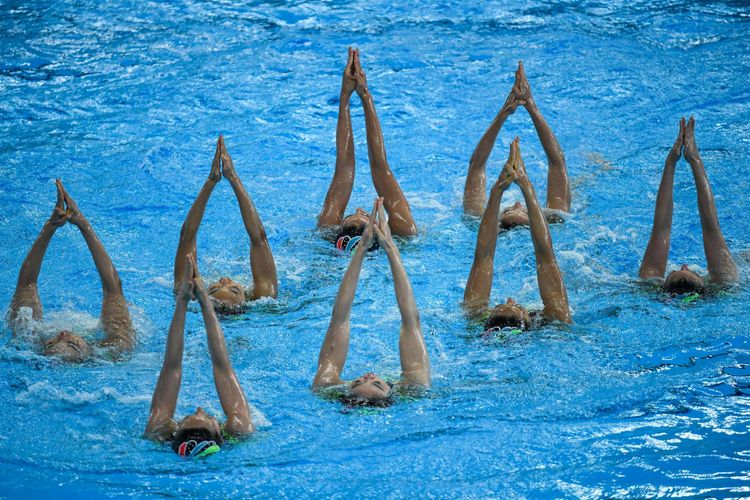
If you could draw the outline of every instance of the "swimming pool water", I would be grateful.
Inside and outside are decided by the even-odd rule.
[[[747,276],[750,220],[746,213],[750,146],[750,9],[746,3],[517,1],[505,2],[252,2],[240,7],[229,2],[0,2],[0,221],[0,304],[9,303],[21,262],[54,204],[54,177],[61,177],[105,244],[121,276],[139,334],[139,347],[127,362],[67,366],[39,356],[28,343],[12,341],[7,329],[0,350],[0,397],[5,403],[0,428],[0,481],[3,496],[108,495],[215,497],[384,496],[640,497],[657,495],[744,496],[750,491],[750,354]],[[313,231],[333,169],[338,91],[348,45],[358,46],[383,127],[390,163],[410,202],[421,236],[401,246],[404,263],[413,284],[432,363],[434,387],[429,397],[364,414],[315,397],[309,389],[336,291],[347,262]],[[216,138],[220,132],[263,219],[279,270],[280,298],[254,304],[246,315],[222,321],[235,368],[254,409],[258,431],[252,439],[201,462],[183,461],[166,448],[141,438],[172,312],[172,266],[180,224],[209,170]],[[523,58],[534,96],[565,151],[573,189],[573,215],[551,231],[576,322],[568,328],[549,327],[504,341],[480,337],[480,326],[466,321],[458,308],[473,256],[477,222],[462,218],[461,195],[469,156],[510,89],[517,60]],[[648,237],[659,176],[681,115],[696,115],[698,143],[715,193],[722,228],[742,274],[741,288],[685,306],[640,287],[634,279]],[[366,259],[353,311],[351,348],[344,376],[351,377],[370,370],[397,377],[399,317],[385,256],[377,251]],[[81,235],[68,225],[52,241],[39,282],[49,328],[94,328],[101,303],[98,277]],[[229,184],[221,182],[210,201],[198,241],[200,269],[208,279],[228,274],[249,285],[248,242]],[[493,302],[512,296],[527,305],[540,305],[529,233],[519,229],[501,237],[497,250]],[[199,312],[188,312],[183,382],[177,413],[181,417],[201,405],[220,416]],[[679,163],[676,175],[671,267],[686,261],[706,270],[692,178],[686,162]],[[526,111],[520,110],[506,123],[488,167],[491,179],[498,174],[511,139],[519,134],[527,168],[541,198],[546,189],[546,161]],[[357,97],[351,102],[358,163],[351,209],[373,203],[362,114]],[[522,197],[514,189],[504,203]]]

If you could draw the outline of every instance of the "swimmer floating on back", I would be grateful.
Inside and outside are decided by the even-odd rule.
[[[481,316],[488,307],[493,277],[495,251],[499,226],[498,221],[500,205],[503,193],[512,183],[516,183],[522,191],[528,209],[531,235],[535,254],[538,284],[544,307],[542,314],[544,318],[570,323],[571,319],[566,291],[554,252],[548,226],[536,196],[535,191],[526,174],[525,168],[520,152],[519,141],[517,137],[511,144],[509,157],[498,179],[491,189],[490,198],[480,224],[474,260],[464,294],[464,306],[471,315]],[[492,309],[485,325],[485,331],[507,327],[525,329],[531,327],[531,317],[526,309],[509,298],[506,304],[501,304]]]
[[[175,293],[182,285],[181,281],[185,274],[184,266],[188,255],[197,256],[196,238],[208,200],[214,188],[223,175],[230,183],[237,198],[245,228],[249,236],[251,245],[250,254],[250,263],[253,282],[253,289],[247,291],[238,283],[227,277],[223,277],[208,287],[208,292],[214,306],[218,311],[227,313],[240,312],[246,301],[266,297],[277,298],[278,284],[275,263],[261,219],[234,168],[233,163],[226,149],[222,135],[218,140],[215,154],[209,176],[190,209],[181,230],[174,266],[174,285]]]
[[[380,246],[387,254],[394,282],[394,286],[401,317],[399,348],[402,375],[397,387],[404,388],[430,387],[430,362],[421,329],[419,316],[412,288],[400,258],[400,254],[392,239],[390,228],[383,209],[382,197],[376,201],[362,235],[362,244],[358,245],[341,283],[334,305],[330,324],[320,351],[317,371],[313,383],[313,389],[344,385],[341,376],[348,352],[350,335],[350,317],[354,298],[365,254],[376,234]],[[391,387],[374,373],[367,373],[348,384],[346,401],[356,404],[383,406],[388,404],[391,394]]]
[[[662,279],[665,272],[669,252],[673,209],[673,182],[676,163],[682,155],[691,166],[696,187],[704,248],[708,271],[708,281],[720,285],[734,283],[738,280],[738,272],[719,226],[717,211],[709,181],[695,141],[695,120],[691,117],[686,125],[684,117],[680,120],[680,129],[676,140],[667,157],[656,200],[653,229],[639,271],[640,278],[645,279],[655,278]],[[676,294],[699,293],[704,289],[704,279],[684,265],[679,270],[671,272],[664,281],[662,285],[665,291]]]
[[[548,160],[547,208],[564,212],[570,212],[571,194],[563,152],[553,132],[543,117],[532,96],[522,62],[520,61],[515,76],[515,82],[504,104],[480,140],[471,157],[464,192],[464,212],[469,215],[480,216],[484,212],[486,196],[486,163],[493,148],[500,130],[506,119],[515,112],[518,106],[524,106],[531,117]],[[507,229],[521,225],[529,225],[529,213],[519,202],[504,211],[500,223],[502,228]],[[549,213],[549,222],[560,221],[559,217]]]
[[[368,150],[373,183],[379,196],[383,198],[383,203],[389,216],[388,223],[393,234],[400,236],[412,236],[417,234],[417,229],[411,214],[409,205],[388,164],[382,131],[375,108],[373,98],[367,86],[366,78],[359,61],[359,51],[349,48],[348,61],[344,71],[341,90],[336,137],[337,154],[334,175],[328,190],[318,221],[318,228],[337,228],[336,243],[340,249],[352,248],[351,240],[361,236],[368,221],[368,214],[358,207],[354,214],[343,217],[350,198],[355,174],[355,155],[350,113],[350,98],[355,89],[360,98],[364,109]]]
[[[112,262],[89,222],[83,215],[74,200],[65,190],[61,181],[57,178],[57,201],[52,214],[43,227],[20,269],[16,289],[9,308],[8,317],[9,323],[14,332],[21,328],[22,319],[19,315],[20,309],[26,307],[31,309],[33,321],[42,321],[43,310],[38,291],[37,282],[41,267],[48,245],[57,229],[69,221],[78,227],[88,246],[100,277],[103,294],[100,322],[106,336],[98,344],[109,349],[113,355],[133,350],[135,343],[135,334],[118,274]],[[78,334],[65,330],[45,342],[43,350],[45,355],[58,357],[66,361],[80,363],[93,356],[93,351],[89,343]]]
[[[149,418],[145,431],[147,437],[161,441],[171,441],[173,450],[181,456],[190,457],[201,457],[218,451],[224,441],[222,433],[234,438],[242,438],[252,433],[254,429],[247,401],[230,361],[226,348],[225,339],[210,298],[198,273],[195,257],[191,254],[186,259],[185,265],[181,266],[184,274],[176,291],[176,305],[168,334],[163,365],[153,394]],[[199,303],[205,325],[215,384],[222,408],[227,418],[224,426],[198,406],[196,412],[184,418],[178,423],[173,419],[182,378],[182,362],[184,346],[184,334],[187,305],[193,296]]]

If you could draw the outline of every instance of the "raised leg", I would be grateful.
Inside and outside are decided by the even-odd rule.
[[[372,243],[374,236],[373,228],[379,200],[376,203],[364,232],[351,260],[340,286],[334,304],[331,320],[319,353],[318,368],[313,383],[313,388],[329,386],[342,384],[341,375],[348,352],[350,333],[350,318],[352,306],[365,254]]]
[[[509,157],[497,180],[490,191],[490,197],[480,223],[472,266],[465,290],[463,304],[468,313],[475,316],[480,314],[488,307],[494,271],[494,259],[499,227],[499,211],[503,193],[511,185],[510,170],[515,161],[515,149],[511,146]]]
[[[694,132],[695,128],[695,119],[691,117],[685,129],[684,152],[685,159],[690,163],[694,178],[696,187],[705,254],[710,281],[719,284],[735,283],[738,279],[738,272],[734,261],[728,248],[719,225],[717,211],[711,187],[701,158],[695,140]]]
[[[530,87],[527,80],[522,62],[520,60],[516,75],[515,88],[519,99],[525,102],[525,106],[533,122],[548,161],[547,208],[569,212],[571,203],[571,194],[564,155],[562,150],[552,130],[542,115],[531,94]]]
[[[217,142],[216,150],[209,176],[192,205],[185,220],[181,229],[179,242],[175,258],[174,271],[174,289],[177,290],[180,285],[179,281],[185,274],[185,264],[187,256],[193,254],[197,259],[196,237],[208,201],[214,188],[221,178],[221,165],[220,154],[223,138],[220,136]]]
[[[325,198],[324,204],[318,220],[318,228],[327,227],[341,224],[351,195],[355,173],[355,152],[350,113],[350,98],[356,87],[353,70],[354,51],[349,47],[348,60],[343,75],[339,103],[339,109],[336,133],[336,161],[334,175]]]
[[[8,319],[11,329],[15,330],[17,326],[17,315],[21,307],[29,307],[32,311],[32,318],[37,321],[41,320],[43,315],[43,308],[38,293],[37,281],[48,245],[57,228],[62,226],[70,219],[71,214],[65,211],[63,190],[61,182],[58,178],[56,182],[57,192],[57,200],[51,216],[45,223],[37,238],[28,253],[19,271],[17,285],[9,307]]]
[[[256,299],[262,297],[277,297],[278,289],[278,282],[275,263],[261,219],[245,188],[235,170],[231,159],[222,140],[221,145],[221,152],[222,170],[224,177],[228,179],[234,191],[238,201],[244,225],[249,236],[251,245],[250,256],[251,269],[254,285],[251,299]]]
[[[230,435],[236,437],[246,436],[254,431],[252,420],[246,397],[234,371],[227,352],[225,338],[217,318],[210,298],[198,276],[197,267],[194,267],[195,271],[193,282],[194,293],[200,305],[206,329],[213,370],[214,382],[226,419],[224,430]]]
[[[372,96],[367,86],[366,77],[361,67],[359,59],[359,51],[354,51],[354,63],[356,83],[356,90],[361,99],[364,110],[368,148],[372,179],[378,195],[383,198],[384,206],[389,216],[389,224],[393,234],[400,236],[412,236],[417,234],[417,228],[412,216],[408,202],[393,174],[388,163],[382,132]]]
[[[429,387],[431,382],[430,363],[421,327],[419,313],[409,279],[401,261],[400,254],[392,239],[390,229],[382,205],[378,209],[378,219],[374,227],[380,247],[384,249],[388,257],[391,270],[393,276],[395,293],[401,316],[401,324],[399,340],[399,349],[402,372],[401,383],[410,386],[416,386]]]
[[[682,154],[685,125],[685,119],[681,118],[679,132],[676,140],[666,159],[661,181],[657,195],[652,232],[639,271],[639,277],[645,279],[657,277],[662,278],[665,272],[670,246],[670,241],[673,212],[673,182],[676,163]]]
[[[515,172],[514,181],[521,188],[529,215],[531,234],[535,255],[538,285],[544,306],[543,313],[545,317],[568,323],[572,323],[567,294],[559,267],[557,263],[548,226],[534,189],[526,174],[525,166],[521,157],[518,137],[514,142],[516,153]]]
[[[89,222],[81,212],[76,203],[63,187],[64,196],[68,211],[71,215],[70,222],[78,227],[86,242],[100,277],[103,295],[100,319],[106,335],[101,344],[121,352],[131,351],[135,345],[135,335],[126,301],[124,297],[120,278],[107,252]]]

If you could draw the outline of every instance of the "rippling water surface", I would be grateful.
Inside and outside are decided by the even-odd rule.
[[[750,221],[746,211],[750,161],[750,10],[744,2],[507,2],[505,6],[480,2],[302,2],[238,5],[228,2],[4,2],[0,2],[0,239],[0,303],[8,304],[22,260],[54,203],[54,178],[60,176],[93,224],[119,270],[139,333],[139,348],[128,362],[65,366],[42,358],[29,343],[12,341],[6,329],[0,355],[0,396],[5,402],[0,428],[0,480],[4,495],[43,495],[60,486],[72,494],[199,496],[489,496],[625,496],[678,495],[743,496],[750,492],[750,354],[747,276]],[[341,406],[312,396],[309,388],[337,286],[347,263],[312,231],[333,169],[338,91],[347,45],[358,45],[382,123],[391,164],[411,204],[421,235],[401,248],[414,287],[433,368],[434,388],[429,397],[367,414],[341,412]],[[255,411],[260,430],[252,439],[201,462],[183,461],[163,447],[141,438],[172,312],[171,271],[180,225],[209,169],[216,137],[221,133],[262,216],[276,258],[280,281],[279,300],[256,303],[246,315],[223,321],[232,360]],[[477,223],[462,219],[461,198],[464,176],[473,147],[507,95],[517,60],[523,58],[536,100],[564,147],[573,186],[574,212],[566,224],[551,228],[576,323],[568,328],[551,327],[504,341],[480,338],[480,327],[465,320],[458,308],[472,259]],[[633,280],[647,240],[660,173],[681,114],[697,117],[697,138],[714,190],[724,233],[741,269],[743,284],[738,290],[686,306],[650,293]],[[385,255],[378,251],[367,258],[354,308],[351,352],[344,375],[351,377],[369,369],[397,377],[399,318]],[[51,243],[39,283],[49,328],[93,328],[99,311],[100,289],[97,274],[78,230],[66,225]],[[201,270],[210,279],[226,273],[250,284],[247,238],[230,187],[223,181],[213,193],[198,240]],[[529,305],[540,305],[528,232],[515,231],[500,237],[492,301],[511,296]],[[178,416],[202,405],[219,415],[200,314],[193,308],[187,320],[185,369]],[[686,162],[677,166],[671,266],[689,261],[706,270],[692,178]],[[520,109],[502,130],[488,173],[497,176],[512,137],[519,134],[530,177],[541,194],[546,188],[546,161],[527,114]],[[361,108],[355,96],[352,106],[359,167],[351,206],[368,206],[373,198]]]

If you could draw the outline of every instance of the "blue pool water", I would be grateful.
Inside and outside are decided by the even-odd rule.
[[[102,239],[120,273],[139,334],[138,349],[128,362],[65,366],[39,356],[28,343],[12,341],[7,329],[0,350],[0,482],[3,496],[45,496],[61,488],[69,495],[254,496],[531,496],[640,497],[656,495],[744,496],[750,493],[750,305],[746,282],[750,243],[746,193],[750,192],[750,9],[745,2],[508,2],[504,5],[457,1],[392,3],[383,1],[254,3],[239,7],[230,2],[88,2],[0,2],[0,240],[0,303],[8,304],[22,260],[54,203],[54,177],[61,177]],[[341,412],[341,405],[316,398],[309,389],[337,286],[347,262],[312,230],[332,173],[339,78],[349,44],[358,46],[382,123],[391,165],[410,201],[421,235],[401,248],[414,287],[433,368],[434,386],[429,397],[367,414]],[[259,429],[252,439],[201,462],[182,461],[166,448],[141,438],[172,312],[171,271],[180,225],[209,168],[216,138],[221,132],[263,219],[279,269],[280,298],[254,304],[246,315],[223,321],[232,360],[254,410]],[[480,339],[480,327],[465,320],[458,308],[473,255],[477,222],[462,219],[461,195],[470,153],[510,89],[517,60],[523,58],[535,97],[565,151],[573,188],[574,214],[551,231],[576,322],[568,328],[549,327],[504,341]],[[740,267],[743,285],[726,295],[682,306],[642,288],[634,279],[649,234],[655,195],[664,158],[676,135],[680,115],[697,117],[697,139],[713,186],[723,231]],[[39,282],[48,328],[94,329],[100,305],[99,280],[80,233],[66,225],[51,243]],[[399,317],[384,253],[368,256],[354,307],[352,342],[345,377],[371,370],[397,377]],[[223,181],[214,192],[199,235],[200,269],[210,279],[226,274],[250,284],[247,238],[229,185]],[[528,305],[539,305],[530,237],[522,229],[500,237],[492,301],[512,296]],[[177,412],[181,417],[201,404],[219,416],[200,314],[194,308],[187,320],[184,380]],[[686,262],[705,267],[692,175],[683,161],[677,171],[671,266]],[[546,161],[527,114],[520,109],[503,128],[488,174],[497,176],[512,136],[519,135],[529,174],[541,197],[546,189]],[[362,112],[356,97],[352,101],[358,168],[351,208],[373,203]],[[505,202],[521,197],[514,189]]]

